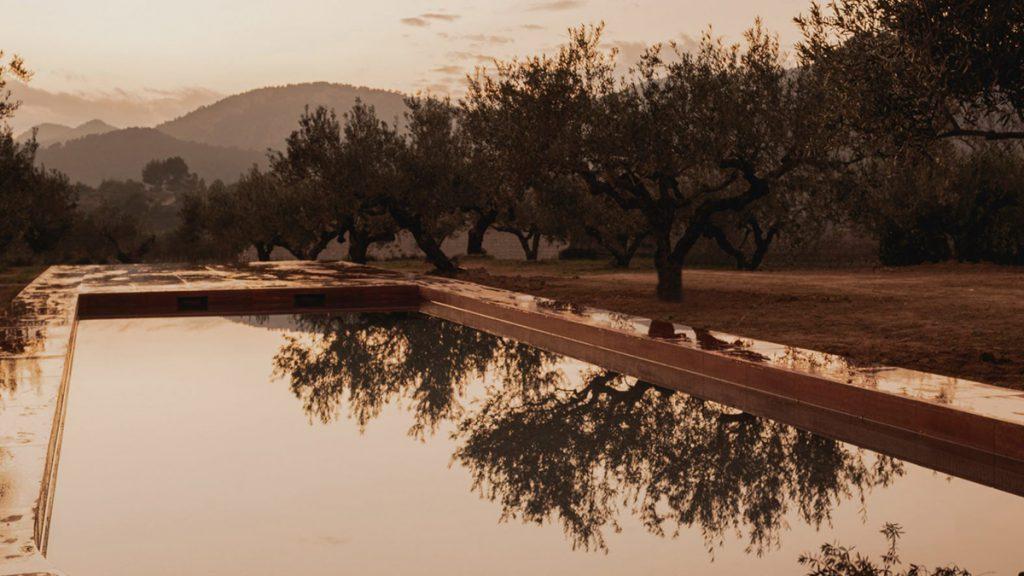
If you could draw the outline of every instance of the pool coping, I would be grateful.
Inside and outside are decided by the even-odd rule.
[[[592,363],[761,416],[774,419],[1006,491],[1024,495],[1024,392],[965,380],[891,367],[858,365],[839,356],[501,290],[449,278],[401,273],[341,262],[276,262],[213,266],[140,265],[50,267],[19,294],[0,327],[0,575],[58,573],[45,558],[77,321],[94,318],[291,313],[370,310],[415,310]]]

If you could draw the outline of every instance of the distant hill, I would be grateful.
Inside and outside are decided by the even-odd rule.
[[[115,89],[90,92],[64,92],[47,90],[33,83],[27,84],[11,78],[7,87],[12,91],[12,99],[23,102],[14,117],[8,119],[9,124],[19,133],[33,126],[45,123],[51,123],[75,126],[94,118],[101,118],[105,121],[116,126],[151,126],[181,115],[222,98],[222,94],[201,88],[184,88],[173,90],[145,89],[127,92]]]
[[[92,135],[42,148],[37,152],[37,163],[51,169],[56,169],[68,175],[72,180],[95,186],[105,179],[140,179],[142,169],[149,160],[179,156],[185,159],[190,169],[209,182],[216,179],[232,182],[255,162],[265,166],[265,156],[262,152],[184,141],[152,128],[129,128],[96,135]]]
[[[36,131],[36,141],[42,147],[96,134],[102,134],[116,130],[117,128],[98,119],[94,119],[75,127],[52,123],[43,123],[21,133],[16,139],[20,142],[25,142],[32,138],[33,131]]]
[[[298,119],[306,106],[314,107],[320,105],[332,108],[341,116],[353,106],[357,98],[375,107],[379,117],[387,121],[400,120],[405,111],[402,94],[396,92],[324,82],[316,82],[258,89],[227,97],[212,104],[201,107],[174,120],[158,125],[157,129],[178,139],[263,152],[268,148],[282,149],[286,138],[297,126]]]
[[[297,126],[299,118],[305,107],[322,105],[334,109],[340,116],[352,108],[357,98],[375,107],[379,117],[389,121],[400,120],[405,111],[402,93],[321,82],[258,89],[227,97],[152,128],[131,128],[119,130],[99,120],[90,121],[75,128],[60,124],[40,124],[36,140],[41,143],[36,162],[67,174],[72,180],[95,186],[104,179],[140,179],[143,165],[152,160],[176,156],[184,158],[191,169],[209,182],[217,178],[231,183],[254,163],[266,166],[266,148],[282,149],[286,138]]]

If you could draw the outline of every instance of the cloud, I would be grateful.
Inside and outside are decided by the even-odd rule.
[[[152,126],[184,114],[204,105],[210,104],[222,98],[222,94],[203,88],[183,88],[175,90],[147,89],[135,92],[118,89],[92,93],[53,92],[12,80],[9,85],[15,99],[22,101],[22,105],[10,122],[14,130],[21,131],[41,123],[50,122],[76,126],[93,119],[99,119],[117,126]]]
[[[619,76],[627,75],[631,67],[637,64],[642,56],[651,44],[640,41],[612,41],[604,44],[604,48],[613,48],[619,52],[616,61],[615,74]],[[673,62],[678,61],[677,51],[683,53],[693,53],[699,48],[699,42],[689,35],[683,34],[678,37],[662,43],[659,55],[663,62]]]
[[[692,36],[682,33],[675,39],[673,41],[680,52],[687,53],[696,53],[700,47],[700,41]]]
[[[445,22],[453,22],[461,17],[455,14],[440,13],[434,12],[427,12],[414,17],[401,18],[400,22],[405,25],[417,27],[426,27],[430,26],[432,21]]]
[[[528,30],[544,30],[545,28],[546,27],[540,25],[534,24],[525,24],[520,26],[521,29]]]
[[[433,83],[425,86],[425,90],[429,93],[436,94],[447,95],[451,93],[451,89],[450,85],[443,83]]]
[[[444,65],[432,69],[431,71],[434,72],[448,75],[461,74],[465,71],[462,67],[454,65]]]
[[[545,2],[538,3],[531,5],[528,9],[528,11],[559,11],[568,10],[581,7],[586,3],[584,0],[553,0]]]
[[[462,38],[473,42],[477,42],[487,44],[505,44],[513,42],[515,40],[510,37],[494,35],[474,34],[460,36]]]
[[[463,51],[454,51],[448,53],[449,57],[459,60],[470,60],[478,62],[492,62],[495,58],[489,55]]]
[[[50,74],[55,77],[68,82],[82,84],[89,82],[89,78],[83,74],[74,71],[61,68],[50,71]]]
[[[441,21],[450,22],[456,20],[460,18],[460,16],[455,14],[435,13],[425,13],[420,15],[420,18],[432,20],[437,20]]]
[[[618,52],[617,65],[628,67],[638,62],[643,54],[647,51],[650,45],[646,42],[640,41],[612,41],[604,45],[608,48],[614,49]],[[666,49],[663,45],[660,54],[666,54]]]
[[[321,535],[323,536],[304,537],[299,540],[303,542],[316,545],[338,546],[350,543],[350,539],[346,537],[340,537],[329,535]]]

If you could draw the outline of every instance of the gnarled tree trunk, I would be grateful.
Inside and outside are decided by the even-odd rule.
[[[673,248],[670,234],[672,229],[666,228],[657,232],[656,239],[655,264],[657,276],[656,294],[660,300],[677,302],[682,300],[682,263],[673,258]]]
[[[754,250],[749,257],[731,242],[727,234],[719,226],[709,223],[706,227],[705,236],[714,239],[721,250],[732,257],[736,262],[737,269],[752,271],[757,270],[761,264],[779,230],[779,225],[771,225],[766,233],[755,219],[751,219],[746,225],[749,237],[753,239],[755,245]]]
[[[492,225],[496,219],[497,215],[497,211],[491,210],[480,213],[474,221],[473,225],[469,229],[467,234],[468,238],[467,243],[467,254],[472,255],[484,255],[486,252],[482,245],[486,232]]]
[[[658,299],[665,301],[677,302],[682,301],[682,266],[671,262],[656,263],[657,281],[658,281],[656,291]]]
[[[257,252],[257,257],[259,261],[264,262],[270,260],[274,245],[270,243],[255,241],[253,245]]]
[[[541,239],[541,234],[534,230],[524,231],[514,227],[508,226],[495,227],[496,230],[514,235],[519,242],[523,250],[526,261],[537,261],[539,252],[539,243]]]
[[[389,232],[374,234],[369,233],[358,226],[349,231],[349,260],[356,263],[364,264],[368,262],[368,250],[373,244],[381,242],[390,242],[395,240],[395,235]]]
[[[650,234],[642,233],[634,235],[626,234],[617,235],[609,239],[607,235],[603,234],[596,228],[587,226],[585,229],[586,234],[592,238],[602,247],[612,255],[612,266],[618,268],[628,268],[632,260],[640,246]]]
[[[436,271],[445,274],[456,274],[460,269],[442,250],[439,242],[428,233],[419,218],[399,207],[389,206],[388,210],[399,227],[410,232],[420,249],[425,254],[428,261],[434,266]]]

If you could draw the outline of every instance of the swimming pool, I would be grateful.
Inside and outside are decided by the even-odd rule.
[[[1022,566],[1018,543],[1024,510],[1023,498],[680,393],[623,374],[423,314],[406,311],[325,315],[82,320],[78,325],[47,554],[55,565],[75,576],[98,574],[462,573],[555,574],[802,573],[798,557],[836,540],[875,557],[885,550],[880,530],[887,521],[902,525],[901,557],[931,566],[957,564],[976,573],[1016,574]]]

